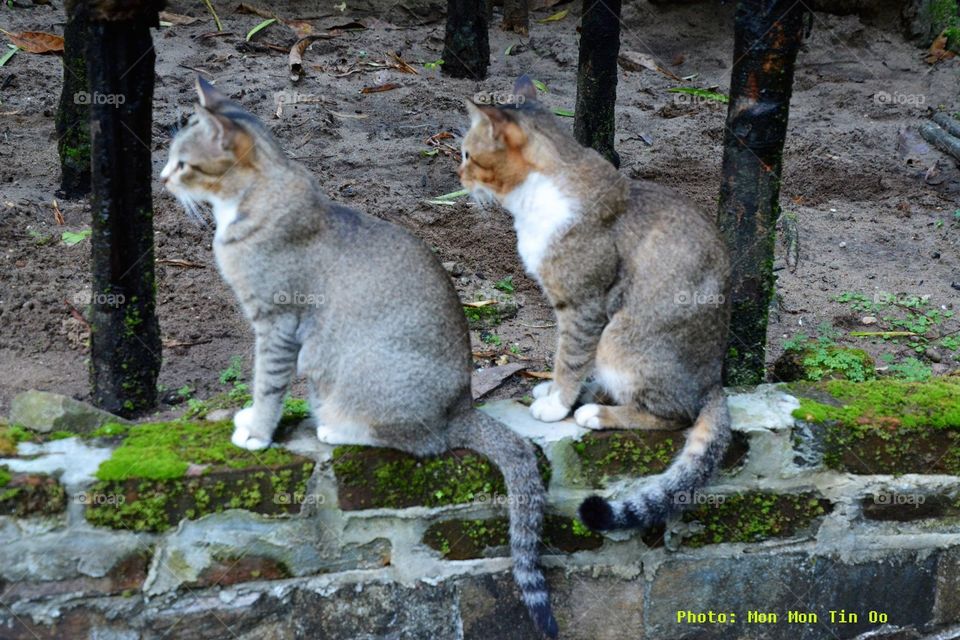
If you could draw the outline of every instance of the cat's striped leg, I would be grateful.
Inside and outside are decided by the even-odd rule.
[[[257,323],[254,327],[256,336],[253,393],[253,405],[238,412],[234,417],[235,429],[231,439],[234,444],[249,450],[263,449],[269,446],[282,412],[283,399],[295,370],[300,346],[295,337],[296,319],[292,317],[272,318],[270,322]]]

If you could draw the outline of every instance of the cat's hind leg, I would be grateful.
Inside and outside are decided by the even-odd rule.
[[[596,404],[585,404],[575,411],[574,417],[576,422],[579,426],[595,430],[614,429],[637,430],[665,430],[670,431],[681,430],[690,426],[689,422],[660,417],[638,407],[629,405],[621,405],[607,406]]]

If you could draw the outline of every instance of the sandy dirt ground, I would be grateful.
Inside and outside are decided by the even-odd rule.
[[[296,35],[282,24],[272,25],[246,43],[245,34],[263,18],[236,12],[237,3],[214,0],[227,34],[215,34],[215,25],[200,0],[172,0],[168,10],[198,18],[193,24],[162,27],[154,32],[157,61],[153,153],[155,220],[158,265],[158,307],[165,346],[161,382],[169,400],[186,385],[201,399],[224,389],[217,377],[235,355],[250,365],[251,335],[233,297],[215,269],[211,244],[214,229],[191,221],[157,181],[174,129],[194,108],[193,80],[198,71],[268,124],[290,154],[312,169],[332,198],[410,229],[437,250],[465,301],[494,298],[517,306],[518,314],[487,330],[472,332],[478,367],[519,360],[534,370],[549,369],[554,346],[552,311],[519,263],[509,214],[497,208],[483,209],[463,197],[450,206],[425,201],[459,189],[455,154],[467,122],[462,100],[478,91],[509,91],[516,76],[526,72],[548,87],[541,100],[551,107],[574,108],[579,3],[562,4],[536,13],[538,19],[567,7],[571,13],[559,22],[533,23],[529,39],[491,28],[491,72],[484,82],[446,79],[428,64],[442,57],[443,3],[349,2],[342,13],[332,0],[269,3],[279,17],[309,21],[316,33],[341,26],[341,34],[315,43],[305,56],[306,76],[296,85],[289,80],[284,52]],[[874,16],[814,14],[811,34],[799,56],[785,157],[781,203],[799,218],[800,262],[793,273],[777,250],[778,300],[770,318],[768,362],[773,363],[790,337],[827,334],[897,363],[914,354],[908,342],[848,337],[871,314],[886,329],[885,314],[902,312],[899,302],[926,297],[925,308],[949,312],[959,300],[960,177],[955,162],[922,144],[915,130],[934,110],[960,111],[960,59],[927,66],[919,48],[903,40],[894,14],[878,10]],[[67,247],[61,233],[89,228],[89,205],[57,197],[59,174],[53,118],[63,75],[59,58],[19,52],[0,71],[0,413],[17,392],[34,387],[82,397],[87,397],[87,335],[67,303],[82,311],[88,283],[89,240]],[[672,185],[707,209],[716,208],[726,106],[667,92],[678,85],[727,90],[732,62],[732,4],[704,2],[667,7],[625,2],[622,50],[650,54],[675,75],[689,79],[678,82],[654,71],[620,71],[617,145],[625,174]],[[0,24],[6,30],[62,32],[64,17],[61,1],[52,6],[2,8]],[[920,361],[940,373],[958,369],[957,352],[938,344],[932,357]],[[522,396],[532,382],[514,377],[495,394]],[[417,76],[384,65],[392,51],[419,71]],[[943,317],[929,335],[936,337],[959,329],[955,318]],[[879,311],[836,299],[844,294],[883,304]],[[427,139],[441,131],[453,134],[435,155]],[[362,88],[392,82],[395,90],[363,95]],[[65,226],[54,223],[54,198],[64,214]],[[512,293],[494,287],[508,277],[515,287]],[[414,299],[420,291],[397,291]]]

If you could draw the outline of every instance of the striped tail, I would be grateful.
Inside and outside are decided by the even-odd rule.
[[[532,444],[489,416],[471,407],[452,419],[449,442],[451,447],[470,448],[484,455],[496,465],[504,476],[508,493],[510,525],[510,542],[513,561],[513,575],[532,620],[539,631],[550,639],[558,636],[558,626],[551,609],[547,584],[539,564],[539,545],[545,499],[545,494]]]
[[[730,418],[722,388],[717,387],[708,394],[707,401],[689,432],[683,449],[665,472],[652,478],[634,494],[621,501],[610,502],[599,496],[590,496],[579,507],[580,518],[591,530],[606,530],[628,528],[648,528],[661,523],[693,502],[693,493],[707,483],[721,462],[730,440]]]

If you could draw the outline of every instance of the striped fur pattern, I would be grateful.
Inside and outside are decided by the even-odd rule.
[[[673,191],[648,182],[628,180],[597,153],[578,144],[536,100],[536,90],[524,76],[513,92],[525,98],[519,105],[483,106],[467,103],[472,125],[464,140],[460,178],[466,188],[494,196],[513,216],[518,236],[518,250],[528,271],[538,280],[557,317],[558,342],[554,362],[554,380],[535,387],[530,411],[535,418],[551,423],[573,414],[578,425],[592,429],[681,429],[692,425],[683,450],[666,472],[623,502],[611,504],[596,496],[585,501],[580,513],[585,523],[597,529],[648,526],[661,521],[685,500],[679,492],[691,492],[704,485],[719,463],[729,440],[729,418],[720,386],[729,315],[729,260],[714,220]]]
[[[287,158],[262,124],[201,81],[201,105],[193,119],[175,138],[162,177],[169,190],[184,201],[211,203],[217,225],[213,248],[220,272],[234,291],[255,332],[253,405],[236,413],[233,443],[251,450],[270,446],[282,409],[282,400],[296,371],[306,377],[319,440],[332,444],[362,444],[394,448],[419,456],[434,455],[453,448],[468,447],[487,455],[502,471],[509,489],[511,536],[517,584],[538,630],[553,638],[557,633],[537,552],[545,496],[531,445],[497,422],[473,409],[470,389],[472,362],[467,324],[458,297],[446,272],[425,244],[397,226],[331,202],[305,167]]]

